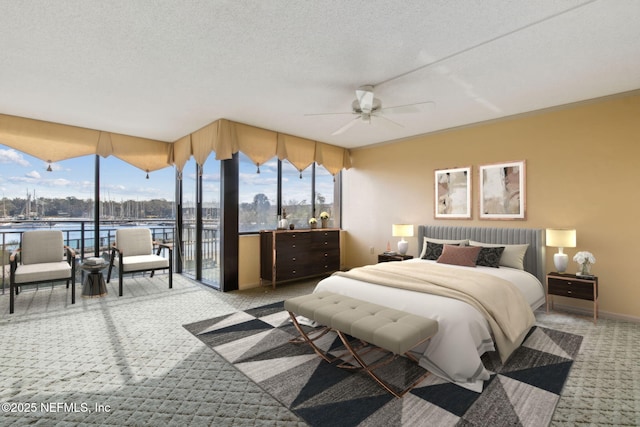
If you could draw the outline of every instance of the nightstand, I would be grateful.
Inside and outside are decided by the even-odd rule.
[[[598,306],[598,276],[583,277],[572,274],[557,273],[553,272],[546,275],[546,294],[547,298],[546,307],[548,313],[550,303],[553,310],[553,301],[551,296],[553,295],[586,300],[593,301],[593,314],[594,324],[597,320]]]
[[[378,255],[378,263],[385,262],[398,261],[402,261],[410,259],[414,258],[413,257],[412,255],[390,254],[384,254],[384,253]]]

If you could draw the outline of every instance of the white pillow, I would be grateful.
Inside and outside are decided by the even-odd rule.
[[[455,240],[446,240],[424,237],[422,250],[419,258],[423,258],[426,252],[427,242],[439,244],[446,244],[463,246],[467,246],[469,243],[469,239]]]
[[[498,247],[503,247],[505,248],[500,259],[499,264],[502,266],[524,270],[524,258],[529,245],[530,244],[519,244],[513,245],[497,244],[493,244],[474,241],[469,241],[469,246]]]

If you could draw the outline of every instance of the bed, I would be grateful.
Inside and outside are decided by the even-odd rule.
[[[482,392],[483,381],[489,379],[491,372],[482,364],[481,357],[487,351],[497,351],[504,361],[521,343],[535,320],[533,311],[545,303],[545,295],[542,283],[544,276],[544,229],[526,229],[440,226],[420,225],[418,229],[418,248],[420,256],[408,261],[383,263],[353,269],[348,272],[339,272],[319,282],[314,291],[328,291],[438,320],[439,331],[430,341],[415,349],[419,364],[437,376],[471,390]],[[499,257],[500,265],[475,267],[446,264],[435,261],[431,251],[439,245],[447,251],[455,249],[448,245],[459,245],[461,240],[464,246],[482,246],[481,251],[496,252],[491,247],[504,247]],[[494,300],[498,306],[486,308],[482,300]],[[481,293],[470,297],[461,296],[458,286],[462,286],[462,292]],[[421,255],[431,259],[426,261]]]

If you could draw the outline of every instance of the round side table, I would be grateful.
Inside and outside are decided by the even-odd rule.
[[[108,266],[107,262],[100,258],[88,258],[79,266],[88,273],[83,284],[82,297],[89,298],[94,298],[106,296],[108,292],[106,286],[102,271]]]

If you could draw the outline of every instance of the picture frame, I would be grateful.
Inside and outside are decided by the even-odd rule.
[[[502,220],[524,220],[526,216],[526,165],[524,160],[511,162],[483,165],[479,166],[479,219]]]
[[[456,168],[435,170],[435,190],[434,195],[435,219],[470,219],[472,216],[472,171],[471,167],[460,167]]]

